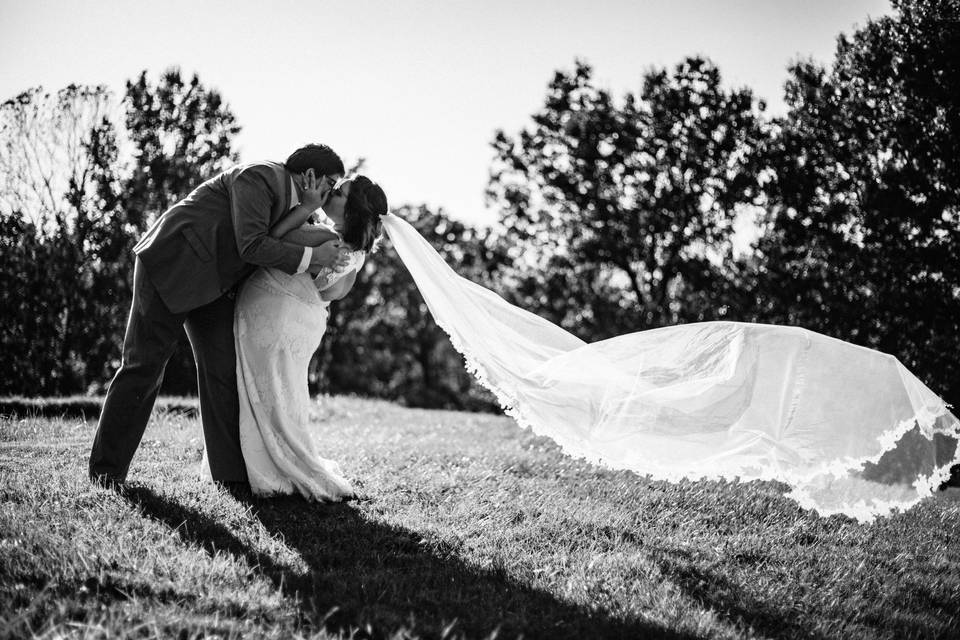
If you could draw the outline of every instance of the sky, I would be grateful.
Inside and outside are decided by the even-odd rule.
[[[392,205],[423,203],[478,225],[495,221],[495,213],[487,209],[483,197],[493,156],[490,143],[498,129],[516,134],[543,104],[548,83],[556,70],[571,70],[577,58],[592,64],[595,82],[617,96],[638,91],[644,73],[655,67],[671,67],[689,55],[706,55],[718,66],[727,88],[747,86],[767,102],[770,114],[783,113],[782,88],[788,64],[802,57],[830,63],[838,35],[892,11],[887,0],[541,0],[407,0],[375,1],[164,0],[150,3],[127,0],[0,0],[0,101],[38,85],[54,91],[71,83],[106,84],[122,95],[124,82],[146,69],[154,80],[162,70],[175,65],[221,93],[243,128],[236,142],[242,161],[281,160],[305,142],[325,142],[338,151],[348,165],[365,157],[364,172],[383,186]]]

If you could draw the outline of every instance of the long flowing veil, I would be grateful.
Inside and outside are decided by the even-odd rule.
[[[410,224],[390,213],[382,218],[388,235],[437,322],[465,358],[469,369],[519,424],[557,442],[566,453],[610,468],[625,469],[657,479],[764,479],[785,482],[792,488],[788,496],[823,515],[844,513],[865,522],[896,508],[904,509],[933,494],[959,460],[960,423],[944,402],[892,356],[796,327],[732,322],[705,322],[642,331],[588,344],[540,317],[509,304],[493,292],[457,275]]]

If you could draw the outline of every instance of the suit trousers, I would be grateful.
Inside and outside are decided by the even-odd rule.
[[[184,313],[171,313],[149,278],[142,261],[137,257],[134,272],[133,299],[123,344],[121,365],[109,386],[102,409],[89,461],[90,477],[125,480],[134,454],[140,443],[159,391],[166,365],[173,353],[181,330],[185,327],[197,365],[201,420],[211,474],[214,480],[226,482],[246,481],[247,476],[240,445],[236,361],[233,327],[235,297],[233,293],[222,296],[210,303]]]

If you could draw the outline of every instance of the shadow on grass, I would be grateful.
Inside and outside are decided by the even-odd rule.
[[[63,397],[38,397],[6,396],[0,397],[0,417],[17,418],[53,418],[89,420],[95,420],[99,417],[103,402],[103,396],[82,396],[76,395]],[[199,414],[198,398],[162,396],[155,403],[156,410],[180,414],[190,418],[196,418]]]
[[[318,505],[294,497],[254,501],[253,512],[271,534],[299,553],[311,570],[303,575],[248,546],[217,520],[145,487],[131,487],[126,496],[143,514],[168,525],[185,541],[200,545],[210,553],[227,551],[259,570],[286,595],[298,600],[305,625],[313,631],[323,628],[333,633],[359,630],[357,637],[390,637],[402,628],[425,637],[483,637],[497,631],[497,637],[553,638],[668,638],[677,640],[697,637],[673,632],[640,620],[624,620],[558,600],[553,595],[517,582],[504,570],[485,570],[464,563],[451,551],[430,545],[412,531],[371,522],[349,504]]]
[[[750,596],[749,589],[717,572],[706,569],[682,551],[661,549],[657,554],[659,567],[663,575],[679,586],[689,597],[733,622],[749,627],[761,634],[774,637],[822,639],[838,637],[837,631],[827,634],[812,627],[811,620],[823,620],[823,612],[798,609],[788,601],[763,601]],[[857,635],[867,632],[870,636],[905,638],[959,637],[943,628],[939,629],[928,622],[933,611],[951,611],[950,605],[928,590],[912,585],[890,601],[896,603],[896,611],[883,607],[868,611],[855,612],[860,629],[855,632],[848,629],[844,634]],[[739,562],[750,563],[761,559],[748,554],[734,557]],[[850,623],[849,614],[853,611],[847,611],[846,621]],[[869,633],[862,627],[874,627]]]
[[[683,553],[665,551],[658,554],[658,565],[662,574],[679,587],[693,600],[699,603],[705,608],[714,610],[718,615],[743,627],[749,627],[761,634],[776,637],[797,637],[823,639],[829,637],[812,630],[805,622],[801,614],[786,602],[779,606],[750,598],[742,587],[718,573],[704,569],[695,562],[684,557]]]

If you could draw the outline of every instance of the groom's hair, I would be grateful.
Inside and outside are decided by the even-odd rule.
[[[296,150],[288,157],[284,165],[291,173],[303,173],[312,168],[318,176],[338,174],[343,176],[344,168],[342,160],[329,146],[322,144],[310,143]]]
[[[352,179],[349,193],[344,208],[344,231],[342,235],[344,242],[356,248],[369,253],[375,249],[382,234],[382,223],[379,216],[385,215],[388,210],[386,195],[380,186],[365,176],[359,175]]]

